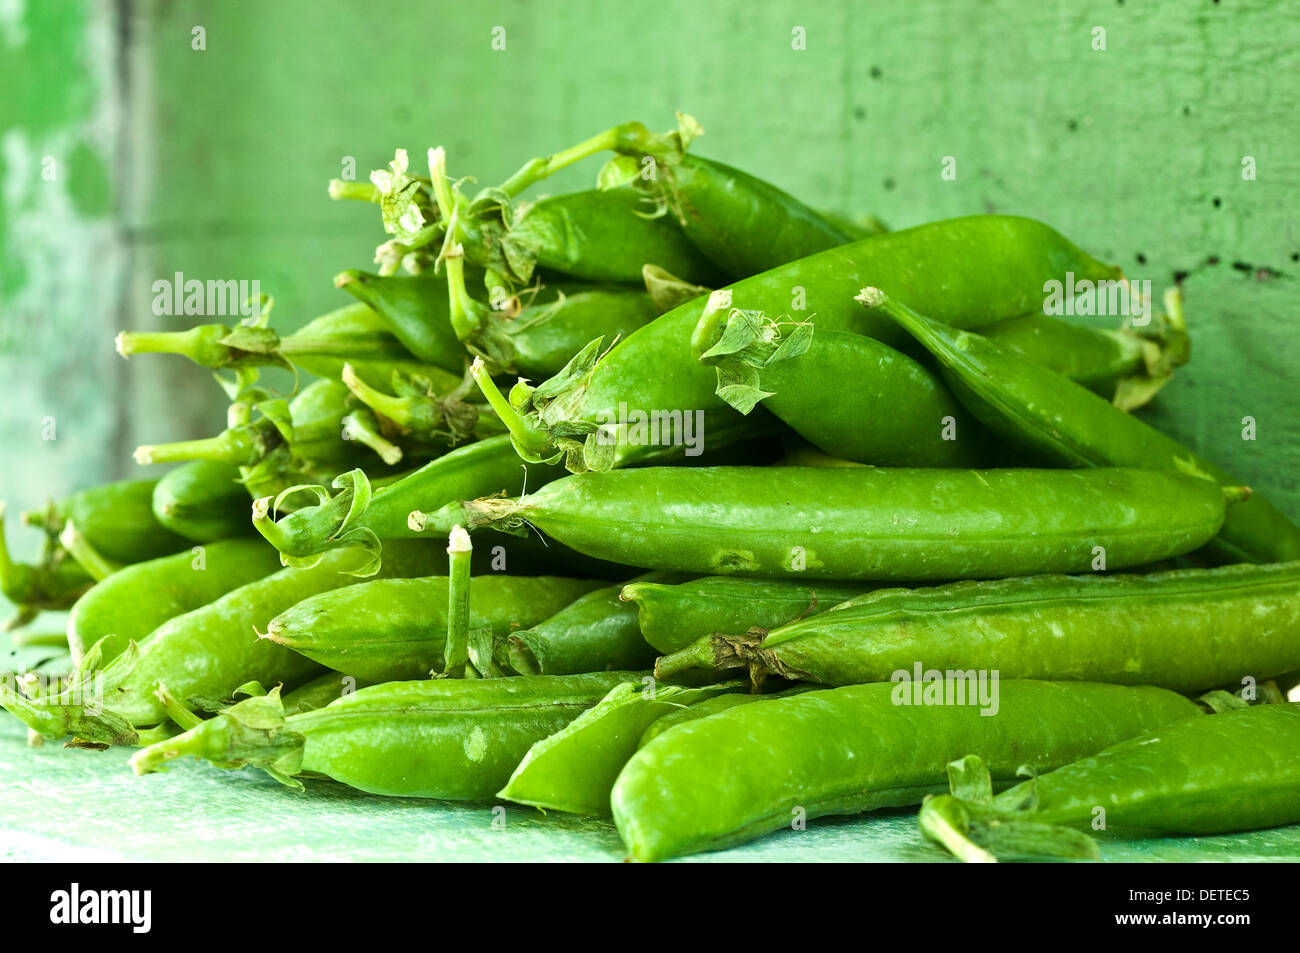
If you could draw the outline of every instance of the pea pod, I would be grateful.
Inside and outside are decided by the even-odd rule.
[[[1039,366],[1049,368],[1114,403],[1120,409],[1130,411],[1147,404],[1173,376],[1173,369],[1185,363],[1189,356],[1188,339],[1176,290],[1166,295],[1167,314],[1156,316],[1153,327],[1139,331],[1128,328],[1119,330],[1099,329],[1076,325],[1041,314],[1029,314],[997,322],[981,329],[981,333],[999,346],[1012,351]]]
[[[721,576],[709,576],[675,584],[636,580],[622,587],[620,598],[634,605],[641,634],[647,643],[663,654],[675,652],[712,633],[744,633],[753,628],[772,629],[808,615],[819,613],[861,594],[868,588],[862,584],[828,582],[813,585],[793,581],[750,579]]]
[[[33,702],[0,685],[0,704],[44,737],[57,738],[70,734],[83,741],[101,744],[135,744],[138,729],[165,721],[168,714],[155,694],[161,681],[187,706],[216,709],[241,685],[254,680],[267,684],[304,682],[320,670],[314,662],[257,636],[276,615],[308,597],[355,581],[346,571],[355,561],[355,554],[331,553],[313,569],[287,569],[235,589],[199,609],[174,617],[100,671],[99,651],[92,648],[81,660],[76,683],[59,697]],[[438,547],[411,542],[390,552],[383,571],[392,576],[424,576],[446,563]]]
[[[970,466],[981,462],[984,433],[952,396],[938,374],[888,346],[858,334],[813,329],[809,324],[784,325],[769,320],[761,313],[732,309],[730,291],[714,292],[693,335],[692,347],[701,363],[717,369],[717,395],[744,415],[760,403],[813,445],[847,460],[882,466]],[[845,386],[828,386],[828,382],[845,382]]]
[[[640,750],[660,735],[681,724],[713,716],[736,707],[801,693],[816,687],[807,685],[796,685],[778,692],[767,694],[733,692],[710,696],[670,712],[650,723],[643,732],[635,747]]]
[[[505,660],[513,670],[521,674],[543,674],[560,675],[603,670],[636,670],[651,667],[655,658],[655,652],[643,637],[639,625],[637,607],[629,605],[619,597],[624,586],[615,585],[590,592],[574,600],[570,605],[532,627],[510,634]],[[664,578],[660,573],[642,577],[643,584],[652,584],[650,580]]]
[[[248,514],[251,501],[247,490],[241,483],[238,468],[226,463],[200,460],[182,464],[160,479],[153,490],[152,509],[157,521],[166,528],[191,541],[203,543],[245,534],[251,531]]]
[[[1144,575],[1039,576],[979,582],[963,582],[923,589],[882,589],[853,598],[822,613],[770,629],[707,637],[660,661],[661,678],[696,665],[721,671],[746,667],[758,680],[768,674],[835,685],[882,681],[914,668],[998,670],[1004,678],[1046,678],[1156,685],[1188,693],[1241,682],[1247,676],[1261,681],[1300,668],[1300,562],[1264,566],[1240,565],[1211,570],[1191,569]]]
[[[152,502],[156,480],[124,480],[80,490],[61,500],[53,502],[44,510],[23,513],[23,522],[40,527],[57,536],[71,520],[92,549],[107,560],[122,563],[139,562],[176,552],[188,546],[187,540],[160,524],[153,513]]]
[[[474,801],[491,799],[532,744],[563,727],[602,698],[617,683],[636,679],[638,674],[623,672],[554,677],[532,676],[504,679],[442,679],[387,683],[357,690],[320,709],[286,717],[275,694],[247,700],[184,734],[148,747],[132,756],[132,766],[138,775],[151,772],[177,757],[193,755],[225,768],[260,767],[284,783],[301,788],[297,775],[311,771],[372,794]]]
[[[511,369],[528,378],[544,379],[560,372],[572,356],[594,337],[612,341],[626,337],[658,317],[659,312],[649,294],[641,289],[606,285],[571,285],[542,290],[517,317],[506,317],[489,325],[487,351],[492,354],[498,366]]]
[[[143,464],[197,460],[205,460],[252,468],[263,464],[278,450],[285,448],[295,456],[320,464],[346,464],[358,457],[357,444],[342,439],[342,419],[348,412],[348,390],[340,382],[320,380],[308,385],[286,405],[283,401],[270,401],[259,405],[262,415],[247,423],[238,423],[214,437],[138,447],[135,452],[136,461]]]
[[[598,816],[610,815],[610,792],[621,770],[635,751],[638,739],[652,723],[668,714],[718,694],[736,690],[738,683],[694,688],[625,682],[615,686],[599,703],[560,730],[532,745],[497,797],[546,810]]]
[[[954,793],[930,799],[920,810],[921,831],[963,859],[985,861],[1004,855],[1096,857],[1096,845],[1074,829],[1054,829],[1048,825],[1094,825],[1103,818],[1105,827],[1196,836],[1273,827],[1300,821],[1300,762],[1294,756],[1300,741],[1300,702],[1257,706],[1160,726],[1139,737],[1122,740],[1100,752],[1031,779],[993,796],[988,770],[980,758],[966,758],[949,767]]]
[[[67,624],[68,643],[74,662],[80,662],[89,648],[100,640],[101,661],[106,663],[121,655],[132,641],[138,642],[169,620],[202,607],[233,590],[276,572],[279,562],[275,551],[258,538],[222,541],[123,568],[89,590],[74,605]]]
[[[285,716],[321,709],[337,700],[362,688],[370,687],[368,683],[350,676],[331,671],[300,686],[282,696]]]
[[[331,669],[373,682],[423,678],[441,664],[448,626],[448,577],[374,580],[312,596],[292,606],[272,619],[266,630],[266,638]],[[470,625],[488,627],[495,638],[504,639],[514,628],[534,626],[600,585],[596,582],[568,578],[489,575],[472,580]]]
[[[763,467],[661,467],[568,476],[517,500],[483,499],[451,505],[432,517],[412,515],[413,521],[446,532],[452,524],[517,528],[526,522],[580,553],[630,566],[708,574],[839,579],[914,580],[991,577],[1095,569],[1101,556],[1109,568],[1121,568],[1191,551],[1210,539],[1223,523],[1226,491],[1209,481],[1172,472],[1114,468],[1086,470],[977,470]]]
[[[973,704],[919,705],[894,703],[895,684],[873,684],[810,692],[738,707],[670,729],[636,753],[621,772],[610,795],[615,822],[633,860],[656,861],[699,851],[724,849],[791,825],[793,818],[852,813],[919,803],[927,794],[943,790],[945,764],[970,751],[981,751],[997,783],[1010,780],[1025,762],[1047,771],[1173,721],[1200,716],[1195,702],[1159,688],[1008,680],[997,682],[997,714]]]
[[[951,329],[876,288],[865,288],[860,295],[871,308],[883,309],[937,357],[956,396],[985,426],[1052,465],[1077,467],[1098,466],[1139,466],[1193,472],[1226,485],[1237,483],[1230,474],[1146,424],[1058,374],[1035,365],[980,336]],[[1209,552],[1222,562],[1277,562],[1300,558],[1300,529],[1259,495],[1233,507]]]
[[[358,546],[378,554],[379,541],[415,537],[419,532],[409,526],[409,516],[413,510],[440,507],[452,501],[497,493],[516,495],[526,486],[536,486],[562,471],[542,465],[523,465],[513,450],[508,437],[498,435],[449,452],[371,496],[371,483],[361,470],[335,479],[334,486],[340,491],[331,497],[321,488],[322,502],[275,521],[267,502],[254,507],[253,522],[258,531],[285,556],[292,559],[311,559],[328,550]]]
[[[373,310],[405,348],[418,359],[452,374],[459,374],[464,368],[465,353],[450,322],[446,278],[430,271],[411,277],[379,276],[356,270],[340,272],[334,279],[335,285],[344,289]]]
[[[936,318],[963,327],[976,327],[1041,307],[1043,284],[1069,273],[1094,280],[1118,277],[1118,269],[1102,265],[1045,225],[1029,219],[989,215],[949,220],[877,236],[794,261],[729,286],[735,307],[813,321],[817,330],[856,332],[892,346],[904,343],[907,336],[886,316],[866,310],[853,311],[851,299],[869,275],[888,276],[900,290]],[[563,453],[571,470],[605,469],[637,462],[678,458],[689,445],[682,432],[686,418],[706,435],[712,448],[749,437],[762,421],[739,418],[715,395],[715,373],[694,360],[689,343],[703,312],[705,301],[696,298],[634,332],[601,359],[599,346],[588,347],[551,381],[512,393],[515,414],[502,416],[524,457],[550,460]],[[634,413],[654,415],[664,424],[657,440],[650,441],[628,425]],[[1003,267],[987,268],[985,256],[998,258]]]
[[[421,363],[405,348],[375,311],[361,301],[319,316],[288,336],[282,337],[266,325],[267,308],[256,326],[207,324],[176,332],[120,332],[116,340],[117,351],[126,358],[139,353],[168,353],[184,356],[198,365],[214,369],[265,366],[296,367],[324,378],[338,380],[344,363],[350,361],[359,375],[373,386],[384,386],[394,370],[410,375],[432,377],[440,386],[453,387],[458,377],[445,369]]]
[[[705,283],[717,280],[719,274],[710,261],[698,251],[675,221],[666,216],[650,216],[654,205],[632,188],[618,188],[606,191],[593,190],[550,196],[528,205],[510,229],[507,240],[517,246],[516,261],[527,262],[531,257],[536,266],[588,281],[640,285],[643,265],[655,264],[690,282]],[[531,268],[521,267],[515,278],[526,282],[532,278]],[[493,262],[481,257],[474,263],[487,266]]]
[[[704,131],[692,117],[678,113],[678,131],[660,135],[652,134],[639,122],[624,123],[564,151],[526,163],[500,190],[510,196],[577,160],[610,149],[619,155],[601,171],[602,188],[631,181],[673,218],[694,245],[733,279],[755,274],[850,241],[855,233],[768,183],[732,167],[687,153],[690,143]],[[663,260],[644,258],[682,276]]]

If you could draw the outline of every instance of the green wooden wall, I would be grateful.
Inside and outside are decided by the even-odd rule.
[[[0,6],[5,97],[0,97],[0,370],[8,384],[0,415],[0,493],[25,506],[76,484],[138,472],[128,453],[135,444],[203,435],[221,425],[221,402],[204,372],[167,358],[117,359],[110,343],[117,328],[178,327],[186,322],[152,315],[150,285],[159,277],[256,278],[277,298],[276,322],[292,327],[345,300],[329,280],[342,267],[365,266],[379,237],[371,209],[330,203],[324,185],[353,156],[361,179],[404,145],[419,162],[428,146],[445,145],[453,173],[493,182],[532,154],[550,151],[627,117],[669,127],[675,109],[691,111],[707,128],[698,150],[766,176],[816,205],[879,215],[895,228],[966,212],[999,211],[1040,217],[1159,289],[1181,278],[1196,356],[1150,411],[1151,419],[1216,458],[1300,517],[1300,423],[1289,378],[1300,354],[1294,314],[1300,250],[1294,209],[1300,170],[1295,102],[1300,48],[1294,6],[1277,0],[1080,2],[897,0],[818,3],[662,0],[474,3],[317,0],[141,0],[131,3],[12,0]],[[592,164],[568,170],[555,187],[583,186],[595,177]],[[54,155],[61,177],[40,180],[40,158]],[[58,422],[57,441],[41,440],[40,423],[48,414]],[[1258,420],[1256,441],[1241,440],[1241,419]],[[940,177],[948,156],[956,161],[956,180]],[[492,49],[496,27],[505,29],[505,50]]]

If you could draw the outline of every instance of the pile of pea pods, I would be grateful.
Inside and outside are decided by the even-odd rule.
[[[1300,703],[1285,701],[1300,672],[1300,528],[1229,472],[1137,416],[1190,354],[1178,290],[1156,305],[1135,295],[1122,274],[1035,219],[983,214],[890,231],[877,221],[817,211],[769,183],[695,153],[699,124],[684,114],[669,133],[631,122],[524,165],[508,181],[470,195],[437,148],[418,169],[404,150],[366,182],[331,182],[331,197],[374,204],[384,230],[373,263],[333,278],[347,304],[281,336],[264,298],[244,324],[122,332],[120,354],[178,354],[215,373],[228,427],[216,436],[139,447],[137,462],[175,465],[162,476],[92,487],[22,518],[46,539],[36,563],[14,563],[0,534],[0,578],[19,640],[44,610],[71,608],[65,639],[76,668],[61,680],[25,673],[0,685],[0,703],[39,739],[138,747],[129,763],[142,776],[190,755],[224,769],[258,768],[307,795],[320,775],[375,795],[510,803],[613,819],[631,860],[654,861],[734,846],[821,816],[918,806],[918,842],[965,860],[1099,857],[1094,828],[1199,835],[1300,823]],[[538,186],[559,169],[599,154],[597,189],[542,197]],[[1122,291],[1129,315],[1060,317],[1062,287],[1099,301]],[[269,368],[292,372],[292,392],[268,384]]]

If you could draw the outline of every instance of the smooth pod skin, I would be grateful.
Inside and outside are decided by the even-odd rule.
[[[723,163],[689,154],[663,171],[670,179],[679,221],[686,236],[726,274],[735,279],[747,277],[852,241],[854,234],[770,183]]]
[[[156,480],[126,480],[81,490],[53,504],[53,521],[43,512],[24,514],[25,521],[37,523],[56,534],[71,519],[92,548],[105,559],[121,563],[135,563],[174,553],[188,546],[188,541],[160,524],[153,513],[152,502]]]
[[[594,816],[610,815],[610,792],[619,773],[635,751],[637,742],[647,727],[660,718],[719,693],[735,691],[739,683],[693,688],[658,685],[647,679],[648,684],[625,682],[615,686],[603,700],[559,731],[532,746],[497,796],[503,799],[540,808]]]
[[[655,720],[647,726],[637,743],[637,750],[644,747],[660,735],[680,724],[712,716],[739,706],[797,694],[816,687],[801,685],[770,694],[758,694],[743,692],[732,692],[727,694],[715,695],[674,710]]]
[[[414,276],[380,276],[350,269],[335,277],[335,285],[343,288],[373,309],[406,349],[418,359],[449,372],[462,373],[466,362],[465,352],[451,324],[446,278],[431,271]]]
[[[852,297],[874,278],[891,282],[907,297],[936,318],[963,327],[972,327],[1042,308],[1044,282],[1063,279],[1067,272],[1094,280],[1119,277],[1119,270],[1096,261],[1049,227],[1031,219],[986,215],[949,220],[876,236],[793,261],[730,285],[734,308],[816,322],[817,330],[843,330],[865,335],[892,346],[906,342],[906,335],[885,315],[860,308]],[[703,297],[683,304],[629,336],[596,365],[584,381],[567,389],[561,398],[567,427],[580,420],[593,427],[621,420],[620,405],[628,412],[703,411],[706,440],[712,446],[745,438],[760,422],[739,417],[715,395],[715,371],[699,364],[691,350],[691,337],[706,304]],[[602,469],[682,454],[681,440],[661,440],[658,446],[621,440],[613,446],[596,446],[594,433],[584,439],[588,467]],[[543,408],[538,419],[543,429],[551,425]]]
[[[810,692],[738,707],[677,726],[646,745],[630,759],[615,783],[610,799],[616,824],[633,860],[657,861],[693,852],[722,849],[789,826],[794,818],[853,813],[920,802],[927,794],[945,791],[945,766],[953,759],[975,751],[987,762],[996,783],[1011,780],[1022,765],[1050,770],[1162,725],[1199,715],[1195,703],[1164,689],[1082,683],[999,681],[997,714],[984,716],[979,705],[896,705],[892,696],[898,686],[882,683]]]
[[[869,588],[861,584],[827,582],[813,585],[792,581],[711,576],[675,585],[637,580],[623,586],[620,598],[634,605],[641,634],[646,642],[664,654],[675,652],[702,637],[715,633],[741,634],[753,628],[773,629],[803,616],[821,612],[861,594]]]
[[[345,696],[362,688],[369,687],[370,683],[336,672],[330,671],[306,683],[283,695],[282,701],[285,714],[292,715],[323,708]]]
[[[871,338],[847,332],[817,330],[808,351],[798,357],[769,364],[761,371],[761,387],[774,393],[762,405],[812,444],[835,457],[876,466],[897,467],[960,467],[980,464],[985,434],[952,395],[938,374],[907,356]]]
[[[543,300],[535,302],[517,318],[502,322],[501,327],[513,351],[512,367],[522,375],[540,380],[558,373],[575,353],[590,340],[601,337],[607,342],[623,339],[659,316],[651,297],[642,289],[612,286],[594,286],[584,289],[578,286],[563,290],[563,299],[543,293]]]
[[[1039,808],[1027,817],[1039,823],[1076,824],[1092,822],[1097,807],[1104,808],[1107,828],[1128,828],[1169,833],[1200,835],[1265,828],[1300,822],[1300,703],[1262,705],[1167,725],[1035,778]],[[1030,784],[1024,783],[995,796],[994,807],[1023,802]]]
[[[334,670],[373,682],[424,678],[441,665],[448,627],[448,577],[374,580],[308,597],[272,619],[267,629],[266,638]],[[561,610],[573,600],[601,585],[597,582],[548,576],[533,577],[492,575],[474,578],[470,588],[470,625],[489,627],[494,637],[503,638],[517,628],[534,625]]]
[[[649,669],[657,653],[641,635],[637,607],[620,600],[621,585],[614,585],[587,593],[545,620],[511,635],[507,652],[509,667],[521,674],[544,674],[559,675],[595,671]]]
[[[622,672],[553,677],[543,676],[473,680],[432,680],[390,683],[354,692],[325,708],[288,719],[287,726],[305,737],[302,767],[372,794],[464,800],[491,800],[529,748],[597,703],[615,684],[638,677],[636,673]]]
[[[619,682],[639,679],[639,673],[624,672],[553,677],[543,676],[479,679],[429,679],[381,684],[352,692],[323,708],[285,718],[264,700],[254,699],[175,738],[152,745],[132,757],[134,771],[144,774],[181,755],[196,755],[228,768],[256,764],[290,784],[297,773],[321,774],[362,791],[379,795],[479,801],[491,800],[532,745],[559,730],[596,703]],[[255,731],[250,729],[244,712],[257,713]]]
[[[763,632],[714,637],[687,648],[665,668],[690,660],[708,667],[751,666],[786,677],[840,685],[889,680],[895,672],[922,668],[998,670],[1003,678],[1045,678],[1155,685],[1188,693],[1241,683],[1246,676],[1260,681],[1300,668],[1300,562],[1262,566],[1240,565],[1211,570],[1191,569],[1145,575],[1037,576],[979,582],[962,582],[922,589],[882,589],[857,597],[814,616]]]
[[[445,454],[383,489],[377,490],[366,508],[349,527],[371,530],[381,540],[413,538],[421,534],[410,526],[408,517],[414,510],[435,509],[451,501],[502,493],[514,497],[526,487],[535,488],[563,472],[562,468],[522,463],[505,434],[480,440]],[[350,492],[342,492],[323,505],[302,509],[276,522],[256,522],[257,529],[284,555],[296,557],[308,557],[324,550],[353,505]]]
[[[1074,325],[1042,314],[1028,314],[1001,321],[982,327],[979,332],[1003,348],[1013,351],[1031,362],[1059,373],[1108,400],[1112,398],[1120,382],[1126,378],[1143,373],[1145,369],[1145,348],[1150,344],[1134,333]]]
[[[118,665],[126,670],[100,705],[104,711],[91,711],[63,697],[38,704],[27,703],[0,686],[0,703],[35,730],[52,739],[71,733],[86,739],[108,743],[135,743],[134,729],[164,723],[168,715],[155,695],[159,682],[165,683],[173,695],[187,705],[209,708],[219,704],[241,685],[251,681],[292,686],[320,672],[318,664],[257,635],[277,615],[309,596],[358,581],[344,570],[356,564],[355,554],[338,551],[327,554],[314,568],[285,569],[229,592],[207,605],[169,620],[142,641],[136,658],[120,657]],[[446,565],[442,547],[413,541],[392,548],[381,571],[390,576],[424,576]]]
[[[692,283],[710,283],[720,279],[716,267],[693,245],[670,215],[647,217],[654,209],[632,188],[620,188],[607,191],[590,190],[547,197],[531,205],[511,231],[511,237],[536,247],[538,266],[590,281],[641,285],[643,265],[655,264]]]
[[[74,604],[67,623],[68,645],[74,661],[79,663],[89,646],[107,638],[100,646],[103,662],[111,661],[123,652],[131,641],[139,642],[170,619],[205,606],[226,593],[276,572],[280,568],[279,555],[260,538],[221,541],[122,568],[93,587]]]
[[[477,501],[465,504],[468,525],[525,520],[562,543],[588,555],[628,565],[705,574],[875,580],[917,580],[1000,577],[1045,572],[1078,572],[1093,569],[1101,551],[1107,568],[1118,569],[1188,552],[1212,538],[1222,523],[1225,504],[1222,488],[1209,481],[1172,472],[1129,469],[1055,470],[970,470],[780,467],[661,467],[574,475],[553,482],[517,502]],[[457,521],[453,506],[440,518]]]
[[[991,430],[1053,466],[1133,466],[1199,472],[1227,486],[1240,483],[1221,468],[1082,387],[999,346],[981,335],[952,329],[902,295],[892,303],[895,319],[938,359],[954,392],[970,412]],[[1221,562],[1279,562],[1300,558],[1300,528],[1258,494],[1230,508],[1221,532],[1209,551]]]
[[[235,466],[221,462],[200,460],[182,464],[159,480],[153,491],[152,504],[154,514],[160,524],[191,541],[202,543],[251,533],[252,528],[249,518],[250,494],[239,481],[239,471]]]

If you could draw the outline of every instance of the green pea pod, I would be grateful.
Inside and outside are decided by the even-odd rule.
[[[544,379],[559,373],[576,352],[596,336],[611,342],[626,337],[658,317],[659,312],[650,296],[640,289],[615,286],[576,286],[558,287],[553,295],[545,288],[516,318],[497,321],[490,324],[488,349],[501,367],[513,369],[526,377]]]
[[[598,816],[610,815],[610,792],[620,772],[635,750],[642,733],[657,719],[715,695],[736,690],[740,682],[696,688],[659,685],[650,680],[645,686],[626,681],[615,686],[598,704],[554,734],[533,744],[497,797],[546,810]]]
[[[453,387],[458,378],[448,371],[418,362],[368,304],[357,302],[316,317],[294,333],[282,337],[265,325],[232,327],[214,324],[200,325],[181,332],[120,332],[116,340],[117,351],[125,358],[140,353],[168,353],[184,356],[198,365],[215,369],[264,366],[296,367],[324,378],[338,380],[344,363],[350,361],[360,376],[374,387],[386,384],[395,368],[408,375],[432,377],[442,386]]]
[[[660,467],[574,475],[555,481],[518,500],[484,499],[449,505],[425,526],[446,531],[454,524],[518,529],[526,522],[580,553],[630,566],[706,574],[838,579],[911,580],[976,578],[1128,567],[1194,550],[1213,537],[1223,522],[1226,490],[1209,481],[1173,472],[1115,468],[1084,470],[977,470],[762,467]]]
[[[559,675],[608,670],[636,670],[648,668],[653,664],[656,653],[641,635],[637,607],[626,603],[620,597],[623,585],[615,585],[587,593],[542,622],[510,635],[506,659],[509,667],[521,674],[544,674]],[[651,574],[640,578],[648,585],[652,579],[667,578],[661,574]]]
[[[1264,566],[1240,565],[1211,570],[1191,569],[1145,575],[1037,576],[913,589],[884,589],[858,596],[819,614],[770,629],[709,636],[660,661],[660,678],[695,666],[724,671],[745,667],[758,680],[768,674],[837,686],[886,680],[915,668],[998,670],[1004,678],[1046,678],[1154,685],[1190,693],[1252,679],[1260,681],[1300,668],[1300,562]]]
[[[579,159],[610,149],[619,154],[600,171],[599,186],[615,195],[626,190],[613,187],[631,182],[676,221],[693,244],[733,279],[749,276],[852,240],[857,232],[810,208],[775,186],[724,164],[686,153],[689,146],[704,130],[694,118],[678,112],[678,130],[665,134],[652,134],[639,121],[621,124],[566,150],[527,163],[498,190],[509,197]],[[667,262],[647,257],[643,261],[661,265],[678,274]],[[599,257],[599,247],[592,247],[591,254]]]
[[[350,676],[331,671],[316,678],[283,695],[284,712],[286,716],[320,709],[362,688],[369,687],[369,683]]]
[[[1067,272],[1093,280],[1118,277],[1118,269],[1098,263],[1047,226],[1029,219],[987,215],[945,221],[874,237],[791,262],[729,286],[735,308],[812,321],[818,330],[854,331],[893,346],[906,342],[906,335],[885,315],[850,307],[852,297],[870,276],[887,276],[910,298],[938,319],[964,327],[976,327],[1042,307],[1044,282],[1063,279]],[[696,298],[631,334],[602,358],[599,345],[584,349],[556,378],[512,396],[515,414],[502,416],[527,458],[556,459],[565,454],[569,469],[608,469],[637,462],[680,458],[691,446],[684,429],[688,421],[714,448],[752,436],[763,421],[738,417],[715,393],[715,373],[694,360],[689,343],[706,303]],[[657,435],[635,426],[638,413],[659,422]],[[986,267],[987,258],[997,258],[1000,268]]]
[[[719,273],[671,218],[661,215],[652,217],[653,203],[645,201],[640,193],[628,187],[606,191],[590,190],[547,197],[528,206],[509,232],[509,240],[530,247],[538,266],[589,281],[640,285],[643,265],[655,264],[689,281],[704,283],[716,281]],[[533,277],[528,273],[516,276],[525,281]]]
[[[665,714],[648,725],[637,742],[636,749],[640,750],[660,735],[681,724],[709,717],[742,705],[789,696],[810,690],[816,686],[797,685],[781,691],[768,694],[742,693],[735,692],[711,696]]]
[[[808,615],[819,613],[861,594],[869,588],[861,584],[827,582],[814,585],[791,581],[709,576],[677,584],[636,580],[622,587],[620,598],[635,607],[640,631],[645,641],[663,654],[673,653],[712,633],[745,633],[753,628],[772,629]]]
[[[623,672],[554,677],[532,676],[504,679],[438,679],[387,683],[357,690],[320,709],[286,717],[276,694],[248,699],[186,733],[135,753],[131,763],[137,774],[149,773],[180,756],[193,755],[225,768],[258,767],[290,786],[302,787],[296,776],[310,771],[372,794],[477,801],[492,799],[529,748],[599,702],[614,685],[639,678],[637,673]]]
[[[933,798],[922,806],[919,821],[922,832],[964,860],[992,861],[1001,856],[1096,857],[1096,846],[1076,829],[1051,825],[1094,826],[1101,820],[1105,828],[1198,836],[1273,827],[1300,821],[1300,763],[1294,755],[1300,743],[1300,702],[1257,706],[1160,726],[1139,737],[1123,740],[1100,752],[1021,783],[995,796],[982,758],[966,758],[949,767],[954,793]]]
[[[883,683],[817,691],[737,707],[672,729],[648,744],[628,760],[610,795],[615,822],[634,861],[658,861],[683,854],[727,848],[791,825],[793,821],[918,803],[928,794],[942,791],[946,763],[971,751],[980,751],[997,782],[1009,781],[1027,760],[1037,770],[1049,770],[1171,722],[1201,716],[1195,702],[1159,688],[1008,680],[996,682],[996,710],[975,704],[899,704],[895,699],[901,686]]]
[[[564,471],[543,465],[524,465],[515,453],[507,436],[488,438],[452,451],[371,495],[369,480],[361,470],[335,479],[334,485],[339,492],[331,496],[322,488],[323,501],[317,506],[307,507],[276,521],[268,505],[254,506],[253,526],[287,558],[308,560],[332,549],[369,545],[375,550],[377,541],[416,537],[420,531],[409,526],[411,511],[438,508],[452,501],[499,493],[515,496],[526,487],[536,487]]]
[[[124,652],[132,641],[139,642],[170,619],[203,607],[227,593],[273,573],[280,565],[275,551],[258,538],[216,542],[184,552],[125,567],[91,589],[74,604],[67,625],[68,644],[74,661],[79,663],[92,645],[100,642],[101,662],[108,663]]]
[[[319,380],[305,387],[286,406],[283,401],[266,401],[257,406],[263,415],[254,420],[231,427],[214,437],[137,447],[135,460],[141,464],[204,460],[251,468],[264,466],[282,448],[295,457],[321,465],[343,466],[364,459],[364,446],[343,439],[343,419],[349,412],[349,390],[338,381]]]
[[[423,678],[441,666],[448,628],[448,576],[426,578],[373,580],[306,598],[273,618],[266,630],[266,638],[334,670],[373,682]],[[490,575],[473,578],[469,625],[489,627],[494,637],[502,640],[517,627],[536,625],[601,583],[569,578]]]
[[[121,563],[139,562],[176,552],[188,546],[188,541],[159,523],[151,509],[156,480],[125,480],[84,489],[51,504],[46,510],[23,513],[23,520],[57,536],[70,520],[94,551],[106,559]]]
[[[410,277],[394,276],[380,276],[356,270],[348,270],[337,275],[333,282],[373,309],[404,347],[419,360],[454,374],[462,372],[466,359],[465,352],[450,322],[446,277],[429,272]]]
[[[314,676],[320,668],[308,659],[257,636],[275,616],[309,596],[356,581],[345,571],[357,557],[342,551],[329,556],[313,569],[287,569],[232,590],[205,606],[169,620],[102,670],[99,650],[93,647],[82,658],[74,684],[59,697],[33,702],[0,685],[0,704],[46,738],[73,737],[94,744],[134,744],[138,737],[136,729],[166,721],[167,714],[156,694],[158,683],[165,683],[184,704],[214,710],[245,682],[296,684]],[[439,547],[409,542],[390,553],[383,570],[390,576],[425,576],[446,563]]]
[[[979,335],[959,332],[923,315],[876,288],[867,288],[860,295],[871,308],[884,310],[937,357],[956,396],[990,429],[1052,465],[1076,467],[1101,466],[1139,466],[1191,472],[1228,486],[1239,482],[1221,468],[1087,390],[1000,347]],[[1300,558],[1300,529],[1259,495],[1232,507],[1209,553],[1222,562],[1278,562]]]
[[[981,333],[999,346],[1014,352],[1037,365],[1051,369],[1112,402],[1123,410],[1130,411],[1147,404],[1172,377],[1174,368],[1186,362],[1188,356],[1187,337],[1179,306],[1174,307],[1169,316],[1156,316],[1157,324],[1149,331],[1099,329],[1075,325],[1041,314],[1029,314],[995,323],[981,329]]]
[[[229,464],[213,461],[191,461],[176,468],[159,480],[153,491],[152,507],[159,524],[189,540],[202,543],[242,535],[253,531],[249,519],[250,496],[240,481],[239,469]]]
[[[815,330],[808,323],[782,326],[759,313],[730,308],[730,292],[714,292],[692,339],[700,362],[717,369],[719,397],[745,415],[760,403],[810,443],[841,458],[879,466],[952,467],[978,465],[983,455],[984,434],[950,393],[938,374],[890,347],[856,333]],[[848,386],[828,386],[828,382],[845,382]]]

